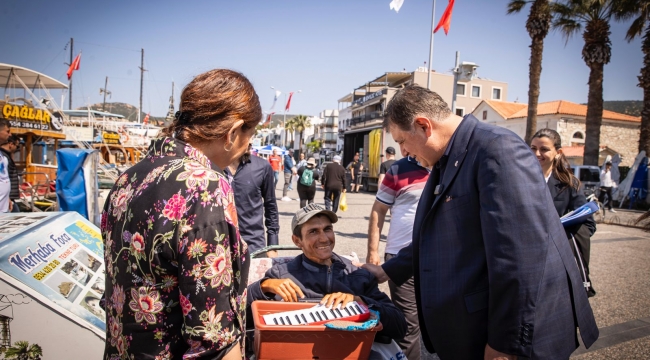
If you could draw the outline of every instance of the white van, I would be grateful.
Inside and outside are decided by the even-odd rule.
[[[585,196],[586,197],[592,194],[599,188],[600,184],[600,167],[592,165],[579,165],[572,167],[575,176],[580,180],[581,184],[580,191],[582,191]]]

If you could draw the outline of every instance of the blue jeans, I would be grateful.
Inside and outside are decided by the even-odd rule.
[[[279,180],[279,171],[274,171],[274,189],[276,188],[278,180]]]

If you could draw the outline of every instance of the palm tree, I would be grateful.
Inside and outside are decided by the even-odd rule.
[[[38,344],[34,344],[30,345],[28,341],[16,341],[13,346],[10,347],[5,351],[4,355],[6,359],[29,360],[40,360],[43,355],[42,348]]]
[[[629,43],[638,36],[643,35],[643,40],[641,46],[642,51],[644,55],[643,66],[640,73],[638,86],[643,89],[643,109],[641,115],[641,126],[638,151],[646,151],[646,154],[650,154],[650,0],[624,0],[620,2],[615,17],[620,20],[634,19],[627,32],[626,39]]]
[[[603,106],[603,80],[604,66],[611,61],[610,20],[616,11],[615,6],[621,0],[564,0],[553,3],[550,7],[555,16],[553,27],[561,31],[567,41],[584,27],[583,38],[585,42],[582,51],[582,58],[590,69],[586,121],[586,134],[583,164],[588,165],[597,165],[599,160],[600,130],[602,122]]]
[[[296,118],[291,118],[285,122],[285,131],[287,132],[287,136],[286,136],[288,144],[291,144],[292,147],[292,145],[294,133],[296,129],[294,119]],[[288,135],[291,135],[291,142],[288,141]],[[291,146],[287,146],[288,148]]]
[[[550,28],[552,17],[550,7],[549,0],[534,0],[530,1],[522,0],[511,0],[508,6],[507,14],[519,13],[527,3],[532,3],[529,15],[526,24],[527,31],[532,40],[531,47],[531,53],[529,69],[528,113],[527,118],[525,139],[528,144],[537,130],[537,113],[538,101],[540,90],[540,80],[542,68],[542,60],[544,40]]]
[[[304,115],[298,115],[292,119],[293,121],[294,126],[295,130],[299,132],[300,136],[300,142],[299,146],[302,150],[302,146],[304,143],[304,133],[305,129],[311,127],[311,121]]]

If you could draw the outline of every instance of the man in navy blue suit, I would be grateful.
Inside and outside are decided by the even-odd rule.
[[[399,285],[414,275],[421,335],[427,349],[445,359],[514,359],[518,357],[540,359],[567,359],[578,345],[576,328],[580,328],[580,335],[587,348],[598,338],[598,330],[572,252],[548,191],[539,163],[523,140],[509,130],[479,122],[472,114],[462,118],[453,114],[439,95],[416,85],[409,85],[396,93],[387,108],[384,124],[400,147],[403,156],[410,156],[432,170],[420,200],[415,218],[412,244],[400,251],[398,255],[381,266],[364,264],[382,283],[389,278]]]

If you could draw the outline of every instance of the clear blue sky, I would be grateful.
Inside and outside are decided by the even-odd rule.
[[[4,0],[0,20],[0,62],[18,65],[39,71],[65,82],[69,52],[63,49],[71,36],[75,41],[75,52],[83,51],[80,70],[73,77],[73,107],[102,102],[99,90],[108,75],[112,100],[138,105],[140,48],[145,48],[145,77],[143,110],[155,116],[165,116],[173,79],[176,84],[176,107],[181,89],[196,74],[214,68],[231,68],[243,72],[255,85],[265,110],[271,106],[273,95],[271,85],[283,91],[303,90],[293,99],[291,112],[315,115],[322,110],[337,107],[337,100],[356,87],[388,71],[414,70],[428,59],[432,0],[406,0],[399,13],[390,10],[388,0],[171,1],[36,1]],[[528,8],[518,15],[506,15],[507,0],[456,0],[449,37],[442,30],[436,34],[433,66],[436,71],[447,72],[453,67],[456,50],[461,52],[461,60],[479,63],[479,76],[509,83],[508,101],[527,102],[529,53],[530,38],[524,29]],[[581,58],[582,38],[579,34],[567,44],[558,32],[551,32],[545,41],[540,102],[561,99],[582,103],[587,101],[588,69]],[[604,100],[641,100],[643,91],[636,86],[642,58],[639,39],[627,44],[623,36],[629,24],[613,24],[612,28],[613,60],[605,67]],[[441,16],[447,1],[437,0],[436,19]]]

